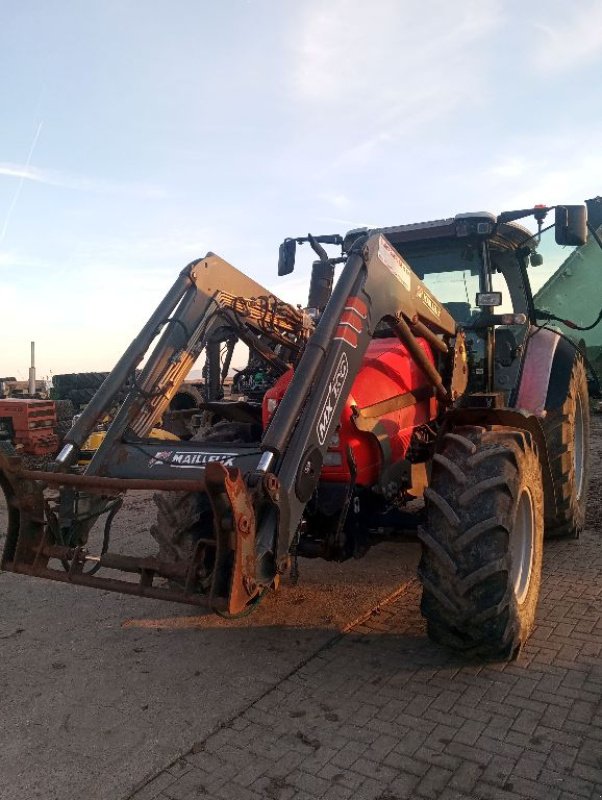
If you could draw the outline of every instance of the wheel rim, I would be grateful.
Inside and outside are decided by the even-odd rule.
[[[574,426],[574,438],[573,457],[574,479],[575,483],[577,500],[581,499],[584,477],[584,461],[585,455],[584,438],[583,410],[581,397],[578,393],[576,399]]]
[[[514,529],[511,538],[511,554],[512,572],[511,576],[514,587],[515,596],[520,605],[524,602],[529,588],[534,552],[534,518],[532,498],[528,490],[524,488],[519,499]]]

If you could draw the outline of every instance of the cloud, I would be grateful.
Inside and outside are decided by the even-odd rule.
[[[360,164],[368,161],[375,152],[383,145],[392,142],[394,137],[389,132],[380,132],[354,144],[351,147],[343,149],[335,161],[336,166],[345,165],[352,166],[356,164]],[[396,127],[398,135],[401,131],[399,123]]]
[[[341,105],[351,96],[358,98],[358,89],[367,91],[363,101],[370,103],[372,93],[379,97],[384,94],[406,100],[426,82],[419,77],[426,70],[429,77],[436,73],[442,79],[450,66],[448,58],[453,56],[453,68],[468,55],[461,48],[488,34],[498,21],[497,3],[484,4],[475,0],[468,0],[460,7],[438,0],[431,0],[427,14],[425,4],[416,0],[405,0],[402,7],[398,0],[380,0],[374,5],[372,16],[360,0],[333,0],[327,5],[311,1],[301,22],[294,76],[295,87],[301,98]]]
[[[425,3],[421,0],[380,0],[368,9],[360,0],[332,0],[327,4],[315,1],[305,5],[296,27],[299,31],[291,80],[295,95],[305,113],[320,113],[320,125],[325,120],[340,124],[342,146],[336,164],[353,165],[371,160],[376,152],[394,143],[407,132],[441,119],[470,98],[474,105],[485,93],[485,64],[489,55],[486,46],[491,33],[501,24],[500,3],[466,0],[461,4],[438,0]]]
[[[34,256],[11,249],[11,250],[0,251],[0,270],[5,269],[15,270],[16,269],[29,269],[42,268],[44,269],[48,267],[48,260]]]
[[[556,19],[550,23],[548,13],[545,23],[536,23],[535,27],[539,34],[535,41],[535,48],[532,52],[533,62],[540,71],[558,73],[583,66],[602,56],[602,4],[597,0],[587,2],[569,3],[563,2],[557,8]]]
[[[98,239],[89,239],[73,242],[69,249],[69,261],[90,269],[97,269],[102,265],[126,271],[134,269],[164,268],[168,270],[178,270],[194,259],[204,256],[211,247],[211,241],[215,239],[210,230],[200,226],[194,230],[186,228],[171,228],[163,233],[153,235],[144,230],[137,233],[133,230],[131,238],[105,236]]]
[[[317,217],[317,221],[324,222],[333,223],[344,226],[348,229],[365,228],[375,228],[379,227],[379,223],[362,220],[361,221],[329,216],[321,216]]]
[[[500,209],[530,207],[537,203],[552,205],[556,203],[579,203],[600,193],[601,188],[598,176],[602,175],[602,155],[591,149],[591,141],[598,141],[602,133],[594,128],[589,128],[580,134],[573,131],[571,136],[562,131],[547,135],[539,133],[533,136],[520,137],[509,143],[508,148],[513,154],[502,155],[498,163],[483,172],[482,181],[491,195],[500,199]]]
[[[270,283],[268,287],[269,291],[273,292],[277,297],[284,301],[293,305],[301,304],[304,307],[307,301],[308,288],[309,284],[308,277],[308,272],[305,266],[297,264],[297,268],[300,273],[291,277],[281,278],[276,281]]]
[[[6,163],[0,163],[0,175],[25,179],[46,183],[50,183],[51,181],[48,176],[44,176],[42,171],[30,166],[14,164],[4,162]]]
[[[74,236],[73,232],[68,231],[63,239],[59,238],[56,248],[60,254],[50,256],[44,247],[33,241],[20,248],[0,249],[0,270],[22,268],[32,273],[39,269],[45,277],[76,273],[78,281],[70,287],[75,289],[87,275],[105,277],[108,285],[122,286],[122,280],[136,279],[142,288],[146,278],[158,274],[174,279],[180,270],[191,261],[205,255],[210,249],[215,251],[216,234],[210,228],[201,226],[171,226],[163,233],[157,233],[146,225],[130,229],[129,236],[92,235]],[[15,279],[21,274],[17,270]]]
[[[11,308],[15,306],[19,296],[17,288],[11,283],[0,283],[0,297],[2,297],[2,303],[5,308],[5,313],[3,313],[3,328],[6,323],[6,318],[5,314],[9,312]]]
[[[496,177],[512,179],[525,175],[528,171],[533,169],[534,165],[528,162],[525,158],[513,156],[505,158],[493,166],[489,171],[492,176]]]
[[[0,176],[11,177],[67,189],[105,194],[117,194],[146,199],[159,199],[165,197],[165,192],[161,188],[145,183],[116,182],[100,179],[74,175],[51,169],[8,162],[0,162]]]
[[[342,193],[338,193],[324,193],[319,195],[320,199],[321,199],[328,204],[339,210],[347,208],[350,206],[351,202],[348,196]]]
[[[592,155],[584,158],[579,164],[575,162],[559,166],[550,164],[548,169],[533,171],[533,178],[526,189],[524,181],[517,187],[514,192],[508,195],[502,204],[504,208],[527,208],[539,203],[550,205],[561,203],[581,203],[586,199],[596,196],[600,191],[600,186],[592,175],[602,175],[602,156]]]

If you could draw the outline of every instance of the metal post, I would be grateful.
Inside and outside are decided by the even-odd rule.
[[[35,343],[33,340],[31,343],[31,359],[29,373],[29,379],[28,392],[30,396],[35,395],[36,389],[36,380],[35,357]]]

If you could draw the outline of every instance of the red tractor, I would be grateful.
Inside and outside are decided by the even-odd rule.
[[[373,543],[415,530],[421,542],[422,609],[431,638],[462,653],[488,659],[513,658],[532,629],[538,599],[544,536],[577,536],[583,525],[588,479],[588,401],[586,368],[580,349],[554,326],[554,308],[535,308],[529,274],[538,286],[578,248],[593,247],[602,262],[599,233],[587,220],[597,201],[585,205],[459,215],[451,219],[336,235],[285,240],[280,250],[279,275],[293,270],[296,245],[308,241],[316,253],[306,309],[291,307],[212,253],[188,265],[68,433],[52,472],[27,471],[6,445],[0,455],[0,482],[8,499],[9,519],[2,569],[73,583],[211,607],[223,614],[247,613],[278,581],[297,555],[340,560],[361,557]],[[156,489],[157,519],[150,531],[160,548],[153,557],[126,556],[109,550],[111,523],[126,490]],[[201,353],[204,357],[205,398],[199,406],[197,432],[176,442],[152,440],[149,435]],[[84,441],[128,382],[130,387],[98,450],[85,468],[76,464]],[[223,399],[235,347],[241,341],[249,350],[248,363],[235,375],[230,399]],[[86,543],[93,524],[104,517],[103,551],[93,554]],[[138,580],[114,579],[104,569],[133,573]],[[535,234],[515,222],[529,216],[536,222]],[[136,371],[158,333],[158,339],[139,375]],[[341,254],[330,258],[323,245],[341,246]],[[336,283],[333,276],[338,263],[345,264]],[[419,497],[424,497],[424,509],[413,510]]]

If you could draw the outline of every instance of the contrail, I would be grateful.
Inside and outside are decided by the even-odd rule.
[[[0,244],[4,241],[10,220],[20,194],[25,178],[26,171],[29,166],[42,129],[43,121],[40,121],[35,134],[26,160],[24,172],[21,176],[13,197],[8,209],[6,215],[0,236]]]

